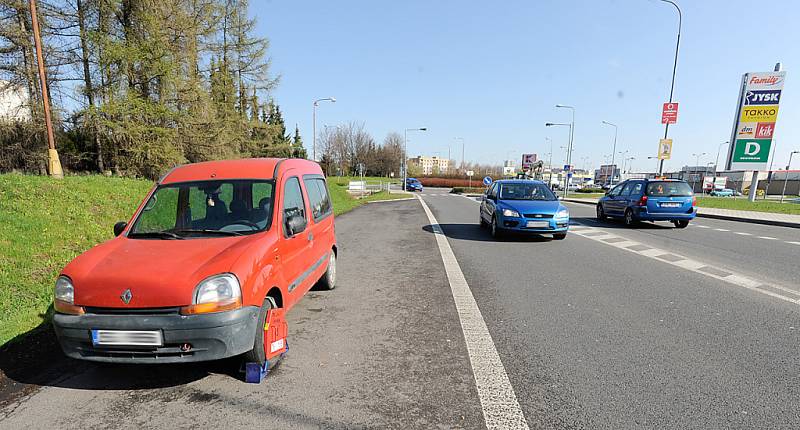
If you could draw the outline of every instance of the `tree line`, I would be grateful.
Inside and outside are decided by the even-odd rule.
[[[104,171],[154,178],[173,165],[214,159],[269,156],[306,157],[299,130],[288,131],[279,104],[268,96],[279,80],[270,75],[269,41],[255,34],[256,21],[248,17],[248,0],[39,0],[39,18],[58,149],[66,169]],[[0,0],[0,91],[22,90],[28,99],[29,117],[0,119],[0,170],[42,171],[46,163],[46,145],[41,98],[29,8],[27,0]]]

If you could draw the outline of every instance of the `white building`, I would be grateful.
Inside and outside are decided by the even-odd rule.
[[[435,173],[444,173],[449,171],[449,166],[450,160],[438,157],[417,156],[408,160],[410,164],[418,166],[420,168],[422,175],[431,175]]]
[[[30,120],[30,111],[28,105],[28,95],[23,87],[14,87],[9,82],[0,80],[0,120]]]

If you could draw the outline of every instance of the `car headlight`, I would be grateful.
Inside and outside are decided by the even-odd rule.
[[[520,215],[517,211],[510,209],[503,209],[502,214],[507,217],[513,217],[518,218],[521,216]]]
[[[569,213],[568,209],[564,208],[558,211],[555,216],[557,218],[567,218],[569,217]]]
[[[56,312],[73,315],[79,315],[84,313],[84,309],[82,307],[74,305],[74,287],[69,277],[63,276],[58,277],[55,283],[54,294],[54,308]]]
[[[225,311],[240,308],[242,304],[240,283],[234,274],[227,273],[209,277],[199,283],[195,289],[191,306],[181,307],[181,313],[186,315]]]

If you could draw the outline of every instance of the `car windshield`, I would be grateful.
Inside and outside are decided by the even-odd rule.
[[[664,197],[679,197],[692,196],[693,194],[691,187],[686,182],[649,182],[646,190],[647,196]]]
[[[544,184],[531,182],[532,183],[509,183],[501,185],[500,200],[556,200],[556,197],[548,187]]]
[[[128,237],[139,238],[178,239],[196,237],[219,237],[255,233],[269,228],[273,204],[273,182],[264,180],[214,180],[210,181],[190,182],[160,186],[150,197],[134,223]]]

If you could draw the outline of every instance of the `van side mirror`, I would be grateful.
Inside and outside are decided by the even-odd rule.
[[[293,236],[302,232],[306,229],[307,225],[306,219],[300,215],[296,214],[289,217],[286,221],[286,229],[289,236]]]
[[[119,221],[121,222],[118,222],[114,225],[113,230],[115,236],[119,236],[125,229],[127,226],[127,222],[123,221]]]

